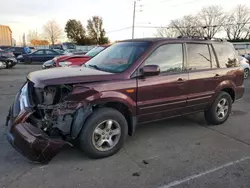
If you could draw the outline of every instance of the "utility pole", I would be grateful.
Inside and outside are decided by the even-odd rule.
[[[132,29],[132,39],[134,39],[134,32],[135,22],[135,18],[136,4],[136,0],[134,0],[134,5],[133,12],[133,16]]]

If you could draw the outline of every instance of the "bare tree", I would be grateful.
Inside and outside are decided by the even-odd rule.
[[[62,35],[62,30],[59,25],[55,20],[50,20],[52,21],[48,21],[44,26],[44,33],[46,37],[52,44],[53,46],[57,40],[58,41]]]
[[[196,25],[200,26],[201,27],[197,27],[199,33],[205,37],[211,38],[215,36],[215,34],[219,32],[222,28],[222,26],[225,22],[225,15],[221,6],[213,5],[215,6],[210,6],[202,8],[202,10],[197,14],[196,19]]]
[[[250,29],[249,25],[250,19],[250,8],[245,5],[239,5],[231,11],[232,12],[228,14],[227,23],[228,24],[225,24],[224,28],[226,32],[228,39],[232,40],[239,39],[245,39],[249,37],[250,37]]]
[[[158,28],[155,35],[157,37],[161,37],[174,38],[180,35],[178,31],[176,29],[164,27],[160,27],[162,28]]]
[[[191,36],[200,35],[197,28],[197,22],[195,17],[191,15],[187,15],[180,19],[172,20],[169,26],[171,28],[175,29],[180,35],[185,36]]]
[[[30,44],[32,40],[39,40],[40,38],[40,37],[37,31],[33,30],[34,31],[30,30],[27,36],[27,39]]]

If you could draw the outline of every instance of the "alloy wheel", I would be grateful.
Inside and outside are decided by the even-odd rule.
[[[249,74],[249,70],[248,69],[244,69],[244,77],[245,79],[248,78]]]
[[[228,114],[229,110],[229,104],[226,98],[222,98],[218,103],[217,105],[216,112],[218,118],[221,119],[225,118]]]
[[[110,119],[111,120],[106,120],[97,125],[97,126],[94,131],[92,137],[92,143],[97,150],[102,151],[107,151],[111,149],[116,146],[120,139],[121,135],[121,128],[118,122]]]

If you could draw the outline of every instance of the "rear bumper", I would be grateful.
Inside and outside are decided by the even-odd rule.
[[[36,125],[29,122],[29,118],[32,114],[34,112],[32,108],[25,108],[19,111],[19,101],[17,101],[19,95],[17,95],[16,99],[9,111],[6,122],[6,126],[8,126],[7,139],[10,144],[18,151],[24,156],[30,160],[30,161],[42,163],[48,163],[62,148],[66,143],[66,142],[60,139],[53,139],[51,138],[39,128]],[[17,116],[14,114],[18,114]]]
[[[235,88],[235,100],[238,100],[242,98],[244,94],[245,90],[244,86],[239,86]]]

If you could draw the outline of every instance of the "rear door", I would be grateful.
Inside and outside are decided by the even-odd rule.
[[[194,43],[186,43],[187,68],[189,76],[188,84],[188,94],[187,103],[188,109],[187,113],[194,111],[204,110],[208,105],[211,101],[213,96],[215,93],[216,88],[220,82],[220,76],[219,71],[217,68],[217,62],[215,59],[213,48],[210,44]]]
[[[44,62],[45,61],[47,61],[53,59],[54,57],[59,55],[56,51],[52,50],[45,50]]]
[[[157,120],[162,119],[173,116],[180,115],[186,106],[187,95],[186,90],[188,77],[188,73],[183,71],[184,62],[183,49],[183,43],[178,43],[176,44],[165,44],[158,47],[145,61],[143,65],[158,65],[160,68],[160,74],[156,76],[146,77],[137,79],[138,84],[137,105],[138,121],[139,123],[144,122]]]

